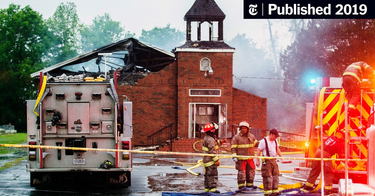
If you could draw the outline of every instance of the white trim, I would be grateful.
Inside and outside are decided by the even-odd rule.
[[[203,57],[200,61],[200,71],[209,71],[211,67],[212,70],[211,65],[211,60],[207,57]],[[202,65],[202,61],[207,59],[208,61],[208,68],[204,69],[201,68],[203,68]]]
[[[192,120],[194,125],[196,124],[197,109],[197,105],[217,105],[219,109],[217,112],[218,112],[218,118],[220,115],[221,107],[222,103],[218,103],[202,102],[189,102],[189,113],[188,130],[188,137],[189,139],[194,138],[196,138],[196,136],[195,134],[197,130],[195,128],[197,127],[192,127]],[[192,107],[194,107],[194,110],[195,114],[192,114]],[[193,115],[195,116],[192,116]]]
[[[235,49],[207,49],[191,48],[176,48],[175,52],[229,52],[234,53],[235,51]]]
[[[189,96],[192,97],[221,97],[222,94],[221,91],[222,93],[221,89],[189,89]],[[191,94],[191,90],[219,90],[220,94],[218,95],[193,95]]]

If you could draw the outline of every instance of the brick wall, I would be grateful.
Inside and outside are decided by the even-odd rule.
[[[118,86],[118,92],[120,99],[120,103],[125,98],[121,95],[126,95],[133,103],[133,145],[147,145],[147,137],[153,133],[172,123],[176,123],[177,113],[177,100],[176,73],[177,71],[175,62],[160,71],[155,73],[152,73],[144,78],[139,80],[137,84],[133,86],[128,86],[122,85]]]
[[[172,143],[172,151],[177,152],[193,152],[197,153],[193,146],[196,141],[203,140],[199,138],[195,138],[193,139],[180,139]],[[170,151],[170,145],[166,145],[164,146],[159,148],[158,150],[161,151]],[[196,149],[198,150],[201,150],[201,146],[203,145],[199,145],[200,149]]]
[[[178,86],[178,127],[179,137],[184,138],[188,138],[188,132],[189,124],[188,126],[189,112],[189,103],[227,103],[228,118],[228,122],[231,123],[232,99],[232,85],[233,87],[232,73],[233,53],[227,52],[177,52],[178,66],[178,78],[177,82]],[[189,97],[189,89],[221,89],[221,97]],[[209,58],[211,62],[211,66],[214,72],[213,75],[204,75],[205,71],[200,71],[200,60],[205,57]]]
[[[230,130],[233,124],[237,124],[243,120],[247,120],[253,128],[265,130],[267,123],[267,99],[256,96],[240,90],[233,87],[232,70],[232,61],[233,53],[185,52],[181,52],[177,54],[178,60],[171,64],[159,72],[153,73],[140,80],[133,86],[127,85],[118,85],[118,92],[121,103],[124,98],[122,95],[126,95],[133,103],[133,146],[148,146],[147,137],[153,133],[174,122],[173,129],[178,132],[179,140],[173,144],[173,151],[190,152],[194,152],[193,144],[197,139],[188,139],[189,115],[189,103],[219,103],[227,105],[227,119]],[[221,97],[189,97],[189,89],[221,89]],[[211,61],[211,66],[214,71],[213,75],[204,76],[204,72],[200,70],[200,60],[204,57],[208,57]],[[169,146],[160,149],[168,150]]]
[[[246,92],[235,88],[233,88],[233,124],[238,124],[242,121],[248,121],[252,128],[264,130],[267,128],[267,99]]]

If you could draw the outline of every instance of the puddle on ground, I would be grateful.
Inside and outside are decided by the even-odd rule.
[[[159,173],[159,175],[156,175],[148,176],[148,180],[149,186],[147,187],[151,189],[154,191],[187,191],[196,190],[202,192],[204,189],[204,175],[195,176],[188,173]],[[219,181],[217,187],[223,186]]]
[[[16,159],[20,158],[25,157],[27,156],[27,152],[26,149],[14,149],[10,150],[10,153],[6,154],[1,154],[0,157],[0,167],[4,166],[6,163],[11,162]]]
[[[133,156],[133,158],[138,158],[143,160],[145,161],[141,161],[133,162],[133,165],[150,166],[156,165],[159,166],[180,166],[181,164],[180,165],[181,162],[186,163],[197,163],[198,160],[203,158],[199,157],[185,157],[187,156],[181,157],[175,157],[168,155],[158,155],[157,157],[151,156],[150,157],[144,156]]]

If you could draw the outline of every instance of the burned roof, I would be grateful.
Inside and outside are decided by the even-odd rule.
[[[224,13],[216,3],[214,0],[196,0],[192,7],[189,10],[185,15],[184,19],[185,21],[189,20],[196,21],[217,21],[224,20],[226,15]]]
[[[37,76],[40,72],[47,73],[51,75],[58,75],[64,73],[78,71],[76,72],[90,71],[84,68],[89,65],[96,65],[97,69],[96,72],[101,72],[100,66],[110,67],[113,69],[129,70],[140,69],[151,72],[155,72],[159,71],[167,66],[175,60],[175,55],[150,44],[138,40],[133,38],[127,38],[111,44],[101,47],[97,49],[51,66],[31,74],[31,78]],[[109,56],[103,57],[103,55],[112,54]],[[105,61],[106,65],[103,65]]]

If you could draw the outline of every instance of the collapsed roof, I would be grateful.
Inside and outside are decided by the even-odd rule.
[[[135,72],[138,70],[148,72],[158,72],[167,66],[175,60],[175,55],[150,44],[138,40],[133,38],[129,38],[101,47],[97,49],[51,66],[31,74],[32,77],[38,76],[40,72],[47,73],[53,76],[62,75],[60,74],[89,73],[104,73],[104,70],[121,70],[121,72]]]

